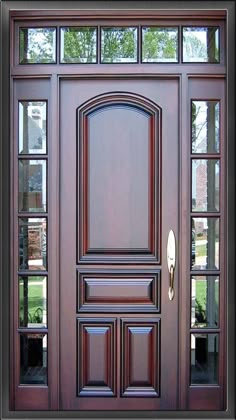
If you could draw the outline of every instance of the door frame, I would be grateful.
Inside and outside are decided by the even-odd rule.
[[[229,173],[228,178],[228,187],[233,194],[233,187],[232,180],[230,185],[230,181],[231,177],[232,179],[232,174],[234,174],[233,163],[233,155],[232,151],[234,146],[229,144],[230,149],[231,147],[231,155],[229,152],[228,157],[228,169]],[[229,224],[228,227],[228,240],[230,244],[234,242],[232,236],[233,229],[232,228],[234,221],[233,216],[232,218],[234,207],[234,202],[228,202],[228,220],[232,220],[232,222],[229,228]],[[230,259],[230,255],[229,253],[228,260],[228,274],[230,270],[231,272],[232,274],[233,272],[233,259]],[[57,87],[57,79],[55,75],[52,78],[52,83],[54,91],[56,91]],[[6,219],[3,219],[8,221],[8,217],[6,217],[6,208],[10,209],[9,208],[9,199],[7,199],[5,204],[6,204],[5,208],[4,215]],[[232,299],[231,301],[233,295],[232,291],[234,286],[233,285],[231,289],[231,284],[230,287],[230,293],[228,296],[228,303],[232,301]],[[6,241],[5,243],[9,244],[9,236],[6,231],[7,230],[3,231]],[[9,125],[7,120],[5,123],[5,128],[7,133],[9,129]],[[7,149],[7,145],[5,144],[6,157],[7,156],[9,156],[9,150]],[[5,174],[7,174],[7,167],[4,162],[4,164],[3,169]],[[4,256],[4,260],[6,257],[6,261],[7,259],[6,250],[3,250]],[[233,321],[233,317],[228,317],[229,326],[231,321]],[[233,253],[233,248],[231,245],[229,248],[229,252]],[[6,266],[4,271],[9,273],[9,264],[7,268]],[[7,289],[7,285],[3,283],[4,287],[4,288],[5,293]],[[231,75],[231,79],[229,79],[229,72],[228,74],[228,78],[229,82],[228,83],[233,80]],[[182,84],[183,92],[185,88],[186,90],[186,85]],[[17,79],[21,75],[16,73],[15,75]],[[181,328],[181,333],[184,334],[184,328]],[[4,97],[7,98],[6,92],[7,92],[5,89],[5,93]],[[55,106],[57,106],[56,99],[55,97],[54,102],[55,100]],[[54,135],[54,142],[56,141],[56,137]],[[54,203],[54,208],[56,212],[56,206]],[[184,226],[182,222],[182,227],[184,230]],[[231,331],[233,331],[232,327],[230,327]],[[6,349],[6,344],[4,345],[5,349]],[[25,14],[25,11],[21,13]],[[141,75],[137,75],[138,78]],[[186,108],[184,112],[187,112]],[[55,120],[54,124],[54,126],[56,122]],[[231,135],[230,137],[229,135],[229,141],[230,139]],[[181,245],[184,247],[184,244]],[[10,3],[12,2],[8,2],[6,3]],[[121,76],[119,73],[119,77]],[[190,412],[188,412],[189,416]],[[234,196],[234,194],[231,195]],[[30,12],[29,15],[31,14]],[[33,73],[32,76],[33,78]],[[55,126],[53,127],[56,128]],[[186,126],[185,129],[186,131]],[[6,305],[5,308],[6,310]]]

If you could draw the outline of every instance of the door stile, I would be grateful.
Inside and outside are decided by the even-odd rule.
[[[59,211],[60,182],[59,171],[60,154],[59,131],[59,90],[58,75],[51,75],[50,90],[50,99],[48,116],[50,116],[49,135],[50,141],[48,145],[49,163],[50,161],[48,181],[49,214],[48,219],[49,223],[48,236],[48,266],[49,273],[48,290],[48,320],[49,326],[48,343],[49,359],[48,368],[49,404],[51,410],[59,410],[59,389],[60,385],[59,380],[59,335],[60,313],[59,299],[60,289],[59,264],[59,246],[60,234]]]
[[[189,177],[188,177],[190,166],[188,159],[189,153],[189,145],[187,141],[188,137],[189,127],[188,114],[189,116],[188,93],[188,77],[186,73],[181,75],[180,82],[180,140],[179,145],[180,149],[179,154],[179,193],[180,197],[179,242],[179,262],[180,266],[179,275],[180,280],[179,285],[179,308],[182,308],[179,311],[179,373],[179,409],[183,410],[187,408],[188,368],[187,337],[188,337],[187,324],[189,316],[189,307],[188,298],[190,291],[189,282],[187,282],[189,270],[189,254],[190,244],[188,232],[188,218],[189,210],[188,199],[190,196]]]

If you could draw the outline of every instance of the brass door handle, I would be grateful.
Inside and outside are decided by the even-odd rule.
[[[171,229],[169,232],[167,244],[167,262],[169,274],[169,285],[168,296],[170,301],[172,301],[174,297],[174,276],[176,261],[176,250],[175,237],[174,233]]]

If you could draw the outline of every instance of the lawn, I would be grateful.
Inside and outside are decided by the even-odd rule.
[[[23,323],[23,312],[24,304],[28,304],[28,321],[30,323],[41,323],[42,319],[43,309],[45,310],[46,304],[46,296],[44,296],[44,292],[43,287],[44,277],[40,277],[34,276],[36,277],[24,278],[29,280],[26,282],[26,286],[28,289],[28,303],[26,301],[24,302],[24,282],[22,277],[20,280],[19,292],[20,302],[20,318]]]

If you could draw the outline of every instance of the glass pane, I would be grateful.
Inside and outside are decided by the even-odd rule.
[[[19,160],[19,211],[35,211],[37,212],[46,211],[46,184],[47,186],[46,177],[46,160]]]
[[[56,28],[20,28],[20,64],[56,63]]]
[[[39,101],[33,102],[23,101],[25,102],[19,102],[19,154],[46,154],[46,138],[47,108],[46,110],[47,105],[46,102]]]
[[[29,384],[33,385],[47,384],[47,334],[25,334],[21,333],[20,336],[20,384]]]
[[[178,62],[178,28],[144,27],[146,28],[142,28],[142,62]]]
[[[60,59],[61,63],[96,63],[97,59],[97,32],[96,28],[88,27],[81,27],[73,28],[61,28],[60,37]]]
[[[212,159],[208,160],[192,160],[192,211],[219,211],[219,160]]]
[[[219,328],[219,276],[195,276],[191,278],[191,327],[198,327]]]
[[[137,62],[137,28],[129,27],[131,28],[125,27],[127,28],[101,28],[101,63],[122,63]]]
[[[20,327],[35,327],[40,328],[47,327],[47,277],[43,276],[23,276],[19,278],[19,323]]]
[[[219,28],[215,27],[183,27],[183,62],[199,62],[218,63],[220,58],[219,53]]]
[[[46,218],[20,218],[19,221],[19,270],[47,270],[47,225]]]
[[[192,218],[192,269],[219,269],[219,218]]]
[[[219,102],[215,101],[193,101],[192,104],[192,153],[219,153]]]
[[[218,363],[219,343],[219,339],[218,334],[191,334],[191,384],[218,384]]]

